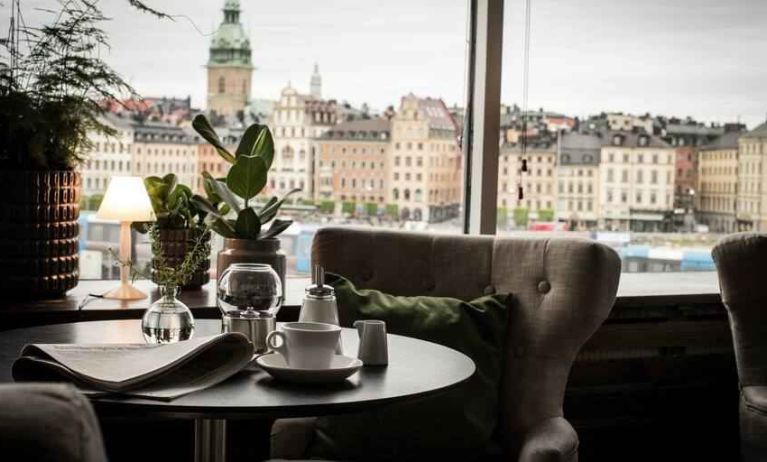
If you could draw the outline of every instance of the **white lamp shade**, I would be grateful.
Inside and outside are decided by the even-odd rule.
[[[141,177],[122,177],[116,176],[111,179],[96,216],[100,219],[117,220],[125,222],[138,222],[155,221],[155,215],[148,195]]]

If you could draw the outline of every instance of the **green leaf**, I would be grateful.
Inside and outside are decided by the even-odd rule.
[[[190,200],[197,208],[217,218],[224,218],[219,213],[218,209],[207,199],[199,195],[194,195]]]
[[[272,135],[269,129],[266,125],[253,124],[245,131],[237,148],[236,153],[236,157],[245,156],[258,156],[263,159],[268,171],[272,163],[274,154],[274,143]]]
[[[265,210],[266,210],[276,203],[279,199],[275,196],[273,196],[260,208],[259,212],[259,216],[263,215]]]
[[[238,214],[235,226],[235,230],[239,238],[254,239],[258,237],[261,228],[261,224],[258,216],[252,208],[245,208]]]
[[[227,175],[226,184],[231,191],[246,201],[257,195],[264,187],[267,181],[267,168],[263,158],[256,156],[239,156]]]
[[[239,202],[232,192],[224,182],[215,179],[206,172],[204,172],[205,182],[207,186],[213,191],[215,196],[221,201],[225,202],[232,209],[238,213],[241,209]]]
[[[168,192],[172,191],[176,186],[178,184],[178,180],[177,177],[174,173],[170,173],[165,175],[162,179],[163,184],[164,184],[167,189]]]
[[[279,200],[274,202],[270,201],[271,204],[267,203],[268,207],[264,207],[259,214],[259,215],[263,225],[268,222],[275,217],[279,210],[282,205],[288,197],[297,192],[301,191],[301,189],[293,189],[286,194]]]
[[[213,218],[209,220],[206,218],[206,222],[211,229],[215,232],[223,237],[228,238],[236,238],[236,233],[233,227],[226,220],[222,219]]]
[[[287,220],[275,219],[269,229],[265,232],[260,235],[259,238],[263,239],[275,237],[281,233],[289,227],[293,222],[292,220]]]
[[[233,163],[235,162],[235,158],[225,147],[205,116],[200,114],[195,117],[192,124],[193,128],[207,141],[213,146],[221,157],[228,162]]]

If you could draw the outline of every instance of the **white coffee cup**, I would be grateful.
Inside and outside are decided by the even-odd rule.
[[[292,368],[305,369],[329,369],[340,337],[341,327],[329,324],[312,322],[291,322],[282,324],[278,330],[270,332],[266,338],[267,346],[284,357],[287,364]],[[281,340],[280,345],[275,344],[277,337]]]

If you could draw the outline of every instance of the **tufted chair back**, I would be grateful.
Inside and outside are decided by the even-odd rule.
[[[767,284],[765,284],[765,262],[767,262],[767,234],[749,233],[740,233],[728,236],[719,241],[712,252],[717,268],[723,302],[728,311],[735,349],[735,354],[740,384],[744,387],[754,385],[767,385],[767,308]]]
[[[328,227],[320,229],[314,238],[312,260],[329,271],[344,275],[360,288],[373,288],[397,295],[425,295],[453,297],[468,300],[490,293],[513,293],[501,396],[500,431],[508,451],[519,452],[519,444],[514,435],[521,435],[545,420],[562,416],[562,402],[569,372],[578,351],[608,315],[614,302],[620,274],[620,259],[609,247],[588,240],[498,238],[489,236],[443,235],[382,230]]]

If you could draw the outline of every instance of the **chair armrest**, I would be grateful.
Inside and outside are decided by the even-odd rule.
[[[309,418],[295,418],[279,419],[274,422],[271,432],[270,457],[273,459],[300,459],[305,458],[310,445],[314,437],[316,417]]]
[[[767,386],[747,386],[741,388],[740,415],[741,457],[743,462],[760,461],[767,459]]]
[[[568,421],[560,416],[544,420],[533,427],[523,436],[518,462],[578,462],[578,435]]]
[[[13,454],[20,460],[89,462],[107,461],[98,422],[88,400],[71,385],[53,384],[21,383],[17,384],[0,385],[0,446],[5,456]]]

